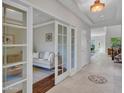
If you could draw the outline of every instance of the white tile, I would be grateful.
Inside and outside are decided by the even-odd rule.
[[[121,92],[122,86],[121,84],[122,80],[122,76],[121,72],[122,66],[120,63],[114,63],[112,62],[110,56],[109,58],[106,54],[98,53],[93,56],[92,56],[91,60],[92,62],[88,65],[86,67],[82,68],[82,70],[74,76],[72,77],[70,77],[63,81],[61,83],[54,87],[46,93],[121,93],[122,91]],[[100,75],[105,77],[108,81],[107,83],[103,84],[96,84],[88,80],[88,76],[92,74],[100,74]]]

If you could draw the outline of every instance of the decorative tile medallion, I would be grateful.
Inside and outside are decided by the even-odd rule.
[[[105,77],[98,75],[89,75],[88,78],[89,80],[97,84],[103,84],[107,82],[107,79]]]

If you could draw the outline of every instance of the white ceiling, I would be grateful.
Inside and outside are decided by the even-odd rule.
[[[40,24],[53,20],[53,19],[54,18],[49,15],[39,10],[35,9],[33,9],[33,25],[37,25]]]
[[[58,1],[67,8],[69,9],[84,21],[88,24],[93,27],[99,27],[103,26],[112,25],[121,24],[122,16],[122,0],[101,0],[101,2],[105,3],[105,7],[103,11],[94,13],[90,12],[90,5],[92,5],[93,4],[95,0],[56,0]]]

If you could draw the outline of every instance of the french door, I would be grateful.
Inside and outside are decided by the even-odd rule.
[[[55,23],[55,37],[56,35],[55,40],[55,55],[56,53],[55,62],[55,84],[56,84],[60,82],[65,79],[68,75],[69,70],[68,67],[69,69],[68,64],[68,51],[69,47],[68,46],[68,26],[61,23],[57,21]]]
[[[2,89],[3,93],[32,93],[32,54],[32,20],[31,16],[32,12],[32,9],[29,7],[24,6],[22,1],[20,0],[3,0],[3,4],[2,8],[3,12],[2,11],[3,23],[2,21],[3,29],[2,33],[3,35],[3,40],[2,44],[3,50],[3,60],[2,65],[3,73],[2,78],[3,76],[2,85],[3,83]]]
[[[77,46],[76,42],[77,44],[76,39],[76,29],[74,27],[70,27],[70,74],[73,75],[76,71],[77,63],[76,59],[77,57],[77,53],[76,55],[77,51],[76,45]]]

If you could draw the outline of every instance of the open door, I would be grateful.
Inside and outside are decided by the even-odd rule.
[[[55,55],[56,53],[55,60],[55,84],[59,83],[60,82],[66,78],[69,74],[68,71],[69,73],[68,69],[69,71],[68,67],[69,69],[68,64],[68,32],[67,34],[68,30],[68,26],[61,23],[57,21],[55,23]]]

